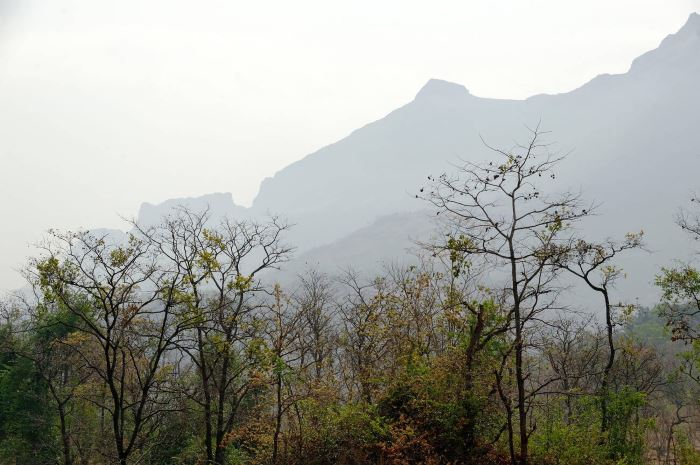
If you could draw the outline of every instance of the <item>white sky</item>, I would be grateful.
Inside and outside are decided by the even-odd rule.
[[[608,0],[354,1],[304,0],[283,1],[69,0],[0,0],[0,289],[16,288],[22,281],[14,271],[30,252],[28,246],[48,228],[123,227],[119,215],[135,215],[141,202],[159,202],[171,198],[229,190],[239,204],[250,205],[261,181],[286,165],[407,103],[431,76],[462,83],[476,96],[519,99],[538,93],[556,93],[571,90],[598,74],[626,72],[633,58],[657,46],[664,37],[680,28],[692,11],[700,10],[700,0]]]

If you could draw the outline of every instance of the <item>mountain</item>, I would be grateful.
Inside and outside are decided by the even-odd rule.
[[[197,211],[202,211],[206,209],[212,217],[245,217],[249,214],[249,210],[244,207],[235,205],[231,193],[214,193],[197,197],[173,199],[168,200],[162,203],[155,205],[148,203],[143,203],[140,208],[137,219],[138,223],[143,226],[151,226],[159,223],[163,217],[167,215],[175,208],[179,206],[186,206],[191,209]]]
[[[463,85],[431,79],[409,103],[378,120],[284,168],[263,182],[251,209],[236,207],[230,199],[215,198],[218,210],[256,218],[268,212],[280,213],[296,224],[288,240],[298,246],[298,260],[290,268],[299,269],[301,263],[318,263],[331,270],[386,257],[386,250],[399,251],[413,244],[409,238],[428,237],[433,233],[415,218],[422,218],[427,205],[415,198],[415,194],[426,182],[427,175],[450,171],[459,160],[484,161],[491,156],[481,138],[491,145],[507,148],[529,136],[526,127],[540,123],[563,152],[571,152],[560,167],[555,189],[580,189],[585,198],[602,203],[597,214],[584,225],[589,238],[619,237],[626,232],[644,229],[651,254],[639,254],[623,263],[630,277],[620,286],[623,296],[653,303],[657,294],[651,283],[660,266],[688,256],[691,249],[686,238],[672,222],[677,209],[686,203],[692,190],[700,188],[700,85],[700,15],[693,13],[680,31],[665,38],[658,48],[638,57],[625,74],[599,76],[574,91],[555,95],[537,95],[525,100],[503,100],[475,97]],[[153,218],[168,207],[143,206],[140,216]]]

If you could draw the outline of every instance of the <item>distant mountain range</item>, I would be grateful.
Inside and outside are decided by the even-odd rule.
[[[143,204],[138,220],[151,224],[175,205],[182,204],[197,208],[209,205],[213,214],[253,218],[276,212],[296,225],[287,240],[298,247],[297,259],[288,267],[291,273],[308,266],[318,266],[330,272],[352,265],[373,272],[381,261],[399,260],[415,239],[428,239],[435,230],[426,213],[427,205],[414,197],[428,175],[453,170],[453,164],[461,160],[484,161],[491,156],[480,138],[505,149],[528,137],[527,127],[540,123],[563,152],[573,151],[561,165],[555,188],[581,190],[585,198],[600,202],[599,215],[586,222],[585,231],[591,239],[620,236],[629,231],[645,230],[650,253],[640,253],[624,262],[629,278],[619,286],[624,297],[651,304],[657,297],[651,282],[660,265],[671,264],[674,258],[688,259],[692,245],[673,223],[675,213],[700,186],[700,15],[693,13],[680,31],[665,38],[658,48],[636,58],[626,74],[600,75],[576,90],[558,95],[537,95],[524,100],[503,100],[475,97],[463,85],[432,79],[420,90],[413,101],[335,143],[313,153],[264,180],[251,209],[235,205],[230,194],[213,194],[193,199],[173,199],[159,205]]]

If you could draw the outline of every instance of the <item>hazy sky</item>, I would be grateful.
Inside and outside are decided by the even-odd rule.
[[[121,227],[120,215],[133,216],[141,203],[230,190],[238,204],[250,205],[262,179],[298,159],[411,100],[431,76],[462,83],[476,96],[519,99],[535,94],[570,91],[600,73],[625,73],[634,57],[657,46],[664,37],[680,28],[692,11],[700,10],[700,0],[598,0],[366,1],[292,0],[274,2],[143,0],[0,0],[0,290],[20,285],[21,279],[10,269],[20,266],[29,251],[27,244],[37,239],[46,228]]]

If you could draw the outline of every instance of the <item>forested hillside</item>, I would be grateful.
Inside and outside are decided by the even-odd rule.
[[[0,463],[17,464],[497,464],[570,465],[699,464],[700,275],[689,248],[676,267],[659,270],[653,285],[663,297],[653,309],[622,298],[616,285],[638,271],[620,267],[621,259],[646,247],[644,231],[610,232],[603,241],[584,226],[599,207],[576,188],[565,190],[557,176],[569,160],[547,142],[550,136],[534,126],[526,139],[506,148],[492,146],[483,162],[466,161],[441,175],[427,177],[415,200],[440,220],[440,234],[416,246],[415,266],[389,266],[375,277],[356,269],[332,275],[310,268],[283,287],[271,280],[268,271],[285,267],[295,250],[285,218],[214,217],[207,211],[173,205],[157,222],[135,223],[130,234],[52,231],[24,272],[32,291],[3,300],[0,333]],[[698,199],[688,198],[668,226],[700,240]],[[568,286],[574,281],[583,289],[572,306]],[[587,307],[600,318],[578,311]]]

